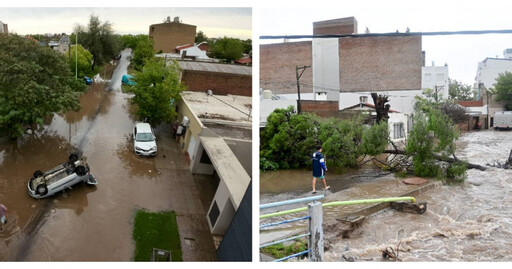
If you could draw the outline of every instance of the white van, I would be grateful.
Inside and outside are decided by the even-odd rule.
[[[494,119],[494,128],[498,130],[503,129],[508,129],[512,128],[512,111],[503,111],[501,112],[495,112]]]
[[[70,154],[68,162],[63,163],[44,173],[42,171],[38,170],[33,173],[33,177],[28,181],[28,194],[34,198],[45,198],[53,195],[80,182],[85,182],[91,185],[96,185],[97,182],[93,175],[90,173],[90,169],[86,161],[86,157],[82,156],[80,157],[76,154]]]

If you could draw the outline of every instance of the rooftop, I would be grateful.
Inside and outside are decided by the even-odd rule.
[[[252,76],[252,68],[247,66],[236,65],[224,64],[213,63],[203,62],[179,61],[180,67],[184,70],[199,71],[217,73],[231,74],[244,75]]]
[[[216,124],[241,127],[244,128],[251,128],[252,124],[252,98],[250,97],[233,95],[212,95],[207,95],[207,93],[199,92],[185,91],[180,94],[184,100],[195,115],[205,124]]]

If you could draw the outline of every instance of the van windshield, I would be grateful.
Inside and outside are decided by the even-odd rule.
[[[154,141],[153,135],[150,133],[138,133],[136,136],[136,141],[145,142]]]

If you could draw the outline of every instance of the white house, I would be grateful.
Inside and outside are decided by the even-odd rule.
[[[446,64],[443,66],[435,66],[433,61],[431,66],[422,66],[422,90],[431,89],[433,94],[437,93],[438,99],[444,99],[448,98],[449,92],[449,78],[448,65]]]

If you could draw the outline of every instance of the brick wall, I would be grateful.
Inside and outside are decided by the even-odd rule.
[[[400,90],[421,89],[421,73],[422,59],[421,36],[388,36],[382,37],[339,38],[340,50],[340,91],[369,91]]]
[[[213,73],[197,71],[184,70],[182,74],[182,82],[187,86],[189,91],[203,92],[207,92],[207,90],[212,90],[215,95],[226,95],[228,94],[246,96],[252,96],[252,76],[248,76],[231,74]]]
[[[301,106],[302,112],[308,112],[315,113],[321,117],[337,117],[339,114],[339,106],[338,101],[321,101],[305,100],[301,100]]]
[[[296,66],[312,65],[312,45],[311,41],[305,41],[303,42],[291,42],[275,44],[260,45],[260,88],[272,90],[275,93],[297,93],[296,76]],[[301,77],[300,82],[308,85],[312,85],[312,69],[308,68]],[[305,85],[301,87],[301,93],[308,93],[312,92],[312,87]]]
[[[196,26],[185,24],[172,22],[170,23],[164,23],[151,25],[149,28],[149,38],[153,39],[154,43],[154,51],[157,52],[161,50],[165,53],[175,52],[174,51],[177,46],[189,44],[194,44],[195,40],[196,30]]]

